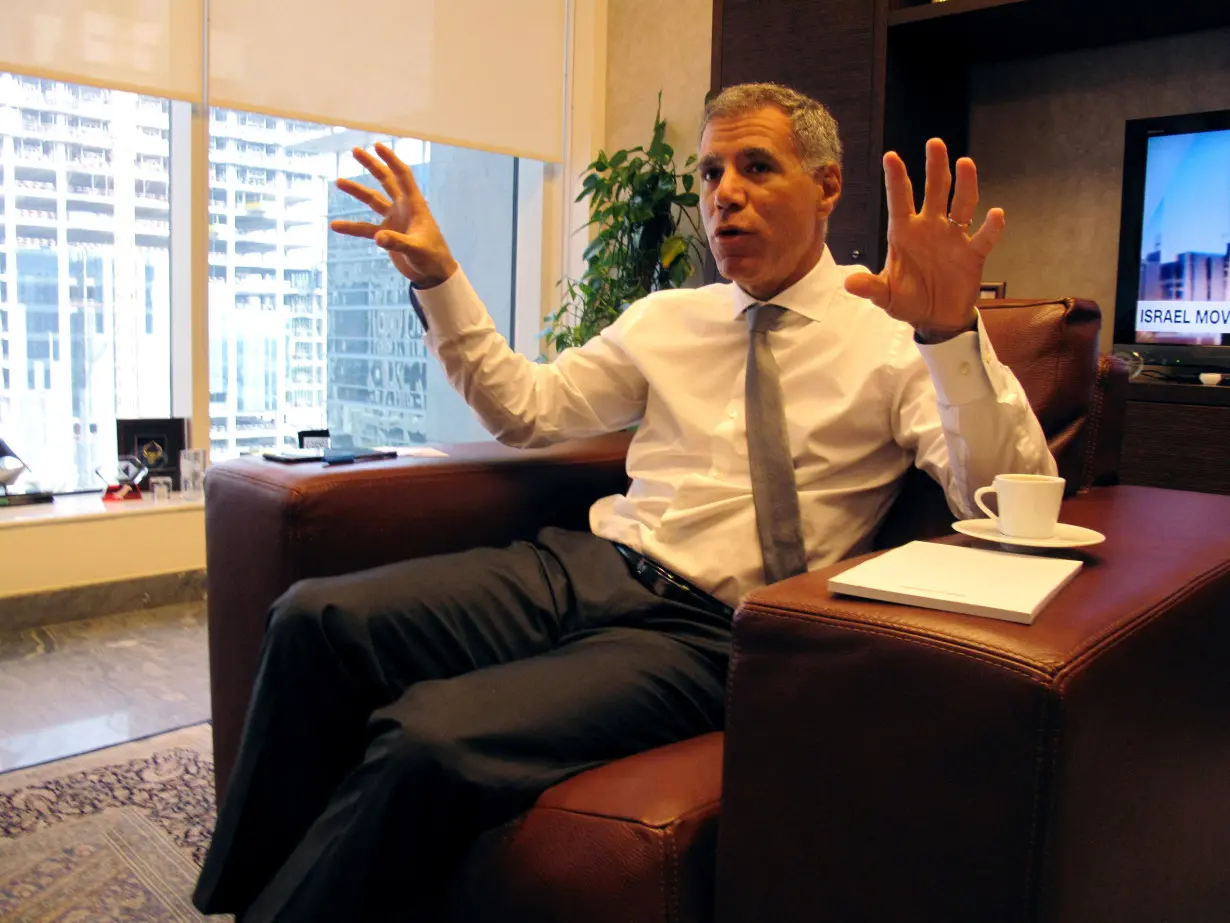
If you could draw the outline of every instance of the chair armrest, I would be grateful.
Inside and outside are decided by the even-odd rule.
[[[629,437],[623,433],[531,451],[514,450],[493,442],[441,446],[447,458],[411,458],[329,467],[313,463],[284,465],[257,458],[242,458],[212,467],[206,480],[206,540],[212,707],[218,792],[223,792],[234,757],[252,685],[267,611],[275,599],[298,579],[348,572],[394,561],[481,546],[499,546],[531,535],[547,524],[585,529],[589,505],[600,496],[626,490],[625,456]]]
[[[1227,919],[1230,911],[1225,862],[1230,851],[1230,586],[1230,497],[1132,487],[1094,489],[1064,503],[1063,520],[1105,532],[1108,541],[1091,549],[1082,572],[1043,611],[1032,626],[834,596],[826,590],[828,578],[856,562],[793,578],[752,595],[737,615],[729,689],[717,903],[720,923],[783,920],[961,921]]]

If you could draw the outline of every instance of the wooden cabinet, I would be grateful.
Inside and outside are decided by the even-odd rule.
[[[712,89],[749,81],[773,81],[788,84],[828,104],[839,122],[845,146],[844,193],[830,224],[829,243],[838,262],[861,262],[877,270],[883,265],[886,222],[880,162],[884,150],[895,149],[903,156],[912,176],[921,177],[925,140],[937,135],[946,139],[954,159],[968,149],[970,101],[969,69],[978,63],[1026,58],[1230,25],[1230,0],[948,0],[939,4],[921,0],[714,0]],[[921,201],[922,182],[914,190]]]
[[[1205,387],[1201,385],[1137,381],[1129,384],[1120,474],[1121,483],[1230,494],[1230,386]]]
[[[829,242],[838,263],[861,262],[876,271],[883,266],[886,224],[880,159],[885,150],[897,150],[907,162],[921,204],[924,146],[930,136],[944,137],[954,158],[968,152],[971,68],[988,62],[1025,61],[1049,55],[1230,26],[1229,0],[948,0],[714,0],[712,90],[748,81],[773,81],[788,84],[828,104],[839,122],[845,146],[844,193],[829,226]],[[1124,482],[1230,494],[1230,388],[1137,381],[1130,386],[1121,471]],[[1082,69],[1073,66],[1071,80],[1082,80]],[[1011,145],[1015,137],[1006,134],[999,143]],[[1025,81],[1018,90],[1027,95],[1032,89]]]

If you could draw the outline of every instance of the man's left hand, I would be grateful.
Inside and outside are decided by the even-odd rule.
[[[979,199],[975,162],[965,156],[956,162],[956,186],[949,209],[952,179],[946,146],[940,139],[931,139],[926,145],[926,182],[922,210],[915,212],[913,187],[902,159],[893,151],[883,157],[888,208],[888,253],[884,269],[879,274],[857,273],[846,278],[845,287],[853,294],[870,299],[890,315],[913,326],[924,342],[940,342],[973,328],[984,261],[1002,234],[1006,221],[1002,209],[990,209],[980,229],[971,236],[969,231]]]

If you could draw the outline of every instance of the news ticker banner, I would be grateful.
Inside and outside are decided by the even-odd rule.
[[[1140,301],[1137,308],[1136,331],[1171,334],[1212,335],[1230,332],[1230,301]]]

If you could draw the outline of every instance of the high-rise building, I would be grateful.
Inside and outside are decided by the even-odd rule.
[[[354,161],[350,149],[385,139],[411,165],[456,253],[506,336],[513,330],[517,160],[511,157],[243,112],[214,109],[209,120],[209,368],[211,456],[215,461],[249,451],[295,444],[299,430],[328,428],[337,439],[372,445],[483,438],[484,434],[427,354],[422,326],[411,308],[406,281],[373,244],[330,232],[331,218],[371,218],[371,212],[334,186],[339,175],[378,186]],[[171,172],[189,169],[189,151],[171,149],[171,104],[169,100],[0,73],[0,435],[24,457],[44,486],[64,490],[100,487],[94,468],[115,465],[117,418],[171,416]]]
[[[169,413],[169,111],[167,101],[0,73],[0,331],[0,433],[45,484],[66,490],[101,486],[92,469],[114,463],[117,454],[115,418],[129,416],[162,417]]]
[[[429,358],[423,339],[423,328],[410,304],[407,280],[397,271],[385,253],[367,241],[332,233],[328,240],[327,275],[328,335],[328,427],[332,435],[362,445],[391,445],[427,442],[427,370]],[[363,133],[343,132],[312,145],[341,157],[336,168],[342,174],[353,146],[369,146],[374,139]],[[372,220],[371,211],[335,186],[329,188],[329,219]],[[430,144],[403,144],[402,155],[419,162],[411,166],[423,194],[430,195],[429,170]],[[350,177],[369,186],[379,186],[369,174]]]
[[[218,460],[244,452],[295,444],[297,431],[325,427],[326,363],[325,254],[328,231],[328,190],[334,177],[327,158],[295,147],[300,141],[329,133],[328,127],[215,108],[210,119],[210,370],[211,456]]]

